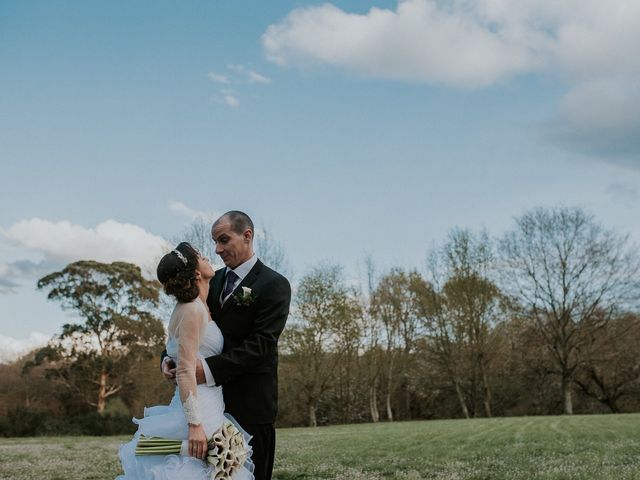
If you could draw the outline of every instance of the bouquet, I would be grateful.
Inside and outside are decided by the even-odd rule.
[[[237,470],[243,466],[248,457],[250,452],[244,440],[242,432],[231,422],[226,420],[220,428],[208,441],[207,463],[212,467],[211,480],[230,480]],[[153,455],[186,454],[187,441],[162,438],[141,436],[137,444],[135,454],[139,456]]]

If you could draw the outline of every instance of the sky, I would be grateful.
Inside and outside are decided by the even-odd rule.
[[[366,254],[383,270],[395,266],[421,269],[429,248],[443,241],[451,227],[482,229],[499,236],[513,227],[514,218],[537,206],[579,206],[591,213],[605,226],[640,241],[640,55],[640,3],[635,0],[420,0],[355,2],[164,0],[89,2],[78,0],[0,1],[0,361],[43,342],[74,318],[36,289],[37,279],[75,260],[130,261],[152,270],[154,262],[195,218],[236,209],[246,211],[283,246],[294,281],[318,263],[341,263],[348,278],[357,279]]]

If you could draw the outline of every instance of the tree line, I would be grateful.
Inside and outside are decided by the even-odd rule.
[[[520,215],[509,232],[494,239],[486,233],[454,228],[442,244],[430,251],[424,268],[378,271],[374,259],[366,259],[366,280],[357,284],[348,281],[341,265],[323,264],[310,269],[295,284],[290,319],[280,341],[280,426],[425,419],[639,411],[640,407],[640,316],[637,309],[640,296],[640,256],[628,237],[604,228],[593,216],[578,208],[539,208]],[[82,323],[66,325],[53,342],[12,364],[0,366],[0,385],[5,431],[13,418],[46,414],[53,419],[92,413],[96,419],[120,414],[123,425],[146,406],[169,400],[173,388],[160,377],[158,364],[165,337],[162,319],[169,318],[156,282],[143,278],[138,267],[120,262],[109,264],[87,261],[74,263],[39,280],[38,286],[53,300],[81,315]],[[264,233],[257,252],[266,263],[282,268],[285,261],[283,249]],[[192,225],[193,244],[208,241],[203,225]]]

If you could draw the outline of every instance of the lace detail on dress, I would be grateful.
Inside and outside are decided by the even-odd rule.
[[[199,408],[197,398],[193,393],[194,392],[189,392],[188,396],[186,400],[183,404],[183,408],[186,420],[188,424],[195,425],[200,425],[202,422],[200,416]]]
[[[177,304],[170,320],[168,331],[171,338],[175,340],[177,347],[176,372],[176,380],[181,401],[184,406],[185,410],[190,409],[190,414],[199,415],[196,398],[198,394],[196,378],[196,368],[199,361],[199,348],[205,333],[208,322],[208,314],[206,308],[200,299],[196,299],[196,301]],[[196,409],[192,408],[195,403]]]

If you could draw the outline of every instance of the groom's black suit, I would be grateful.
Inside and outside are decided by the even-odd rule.
[[[277,412],[277,376],[278,354],[277,342],[287,320],[291,295],[291,289],[288,280],[258,260],[254,266],[222,306],[219,299],[225,282],[226,268],[218,270],[210,282],[210,287],[207,303],[213,318],[222,332],[224,339],[223,353],[205,359],[217,384],[222,386],[226,409],[254,438],[251,443],[254,449],[253,460],[256,466],[255,476],[257,480],[270,479],[275,445],[275,435],[274,424]],[[241,300],[243,286],[251,289],[250,299]]]

